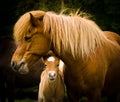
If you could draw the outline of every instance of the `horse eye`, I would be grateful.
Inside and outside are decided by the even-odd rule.
[[[57,64],[57,67],[59,67],[59,64]]]
[[[41,21],[43,20],[43,17],[40,17],[38,18],[40,22]]]
[[[33,37],[24,37],[25,42],[26,41],[31,41],[29,40]]]
[[[45,67],[48,65],[44,64]]]
[[[31,29],[29,29],[28,32],[31,33]]]
[[[47,65],[45,63],[43,69],[44,70],[45,70]]]

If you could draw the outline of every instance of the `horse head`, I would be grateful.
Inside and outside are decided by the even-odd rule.
[[[50,47],[50,40],[48,36],[43,35],[44,31],[43,26],[43,20],[45,13],[46,12],[40,11],[32,11],[27,13],[22,16],[21,17],[16,23],[14,27],[14,36],[17,46],[17,48],[15,52],[12,57],[11,64],[13,70],[20,72],[22,74],[27,74],[29,72],[29,68],[37,61],[38,61],[40,57],[44,55],[49,51]]]

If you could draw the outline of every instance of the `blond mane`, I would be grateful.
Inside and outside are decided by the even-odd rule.
[[[94,53],[96,47],[100,47],[104,45],[108,40],[103,33],[103,31],[98,27],[94,21],[90,20],[86,17],[81,17],[80,15],[70,16],[61,14],[59,15],[58,15],[54,13],[48,12],[45,14],[44,21],[44,30],[46,34],[50,31],[52,42],[53,40],[54,47],[59,51],[57,52],[61,53],[61,48],[64,51],[71,51],[71,52],[73,56],[74,57],[87,55],[88,56],[92,53],[90,52]]]
[[[100,47],[104,45],[108,40],[101,29],[99,28],[95,22],[91,20],[84,16],[84,17],[79,16],[81,15],[69,16],[71,15],[58,14],[51,12],[46,12],[38,10],[34,11],[29,11],[35,16],[39,16],[44,13],[43,23],[44,25],[44,34],[51,34],[51,38],[53,42],[54,46],[58,51],[58,53],[61,53],[61,51],[70,51],[71,54],[72,52],[73,57],[79,56],[83,56],[86,55],[88,56],[92,53],[90,52],[94,53],[96,47]],[[21,42],[24,36],[24,34],[26,34],[32,26],[30,22],[30,16],[28,11],[27,13],[26,13],[20,17],[20,18],[16,23],[14,29],[14,37],[17,42]]]

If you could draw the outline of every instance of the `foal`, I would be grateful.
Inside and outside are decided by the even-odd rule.
[[[41,81],[39,85],[38,101],[39,102],[63,102],[64,97],[65,93],[65,87],[63,79],[63,74],[59,68],[59,65],[61,60],[54,56],[50,56],[46,59],[43,58],[43,60],[45,64],[45,70],[42,72],[41,77]]]

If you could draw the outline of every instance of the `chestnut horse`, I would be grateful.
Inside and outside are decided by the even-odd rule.
[[[88,102],[100,102],[102,94],[108,96],[108,101],[113,101],[111,100],[117,101],[117,97],[120,93],[120,56],[120,37],[116,33],[110,32],[103,32],[100,28],[95,22],[84,15],[83,17],[79,16],[72,16],[60,14],[59,15],[53,12],[46,12],[39,10],[30,11],[22,15],[16,23],[14,27],[14,38],[18,46],[13,56],[11,61],[11,65],[14,69],[19,71],[20,73],[25,74],[29,72],[30,66],[34,64],[38,59],[46,54],[51,49],[56,55],[59,58],[65,63],[66,67],[64,73],[64,78],[67,90],[68,97],[71,102],[78,102],[82,96],[86,97]]]
[[[47,58],[44,58],[43,56],[43,61],[45,65],[45,69],[42,73],[41,76],[40,80],[41,79],[39,86],[38,101],[39,102],[62,102],[64,101],[65,91],[65,87],[63,77],[63,73],[60,71],[59,66],[61,60],[56,57],[57,56],[52,55]]]
[[[0,102],[14,102],[16,97],[19,97],[17,91],[19,89],[23,89],[28,88],[35,87],[39,86],[40,79],[39,76],[40,76],[42,71],[43,71],[44,64],[41,59],[35,64],[31,67],[30,73],[26,74],[27,75],[22,75],[17,72],[14,72],[11,67],[11,64],[10,66],[12,56],[16,48],[16,43],[15,45],[14,39],[11,38],[13,37],[5,36],[0,36]],[[32,92],[29,94],[34,93],[32,94],[36,93],[35,94],[33,97],[35,99],[37,99],[37,92],[35,93]],[[23,96],[26,97],[28,96]],[[27,97],[30,98],[31,98],[31,97]]]

